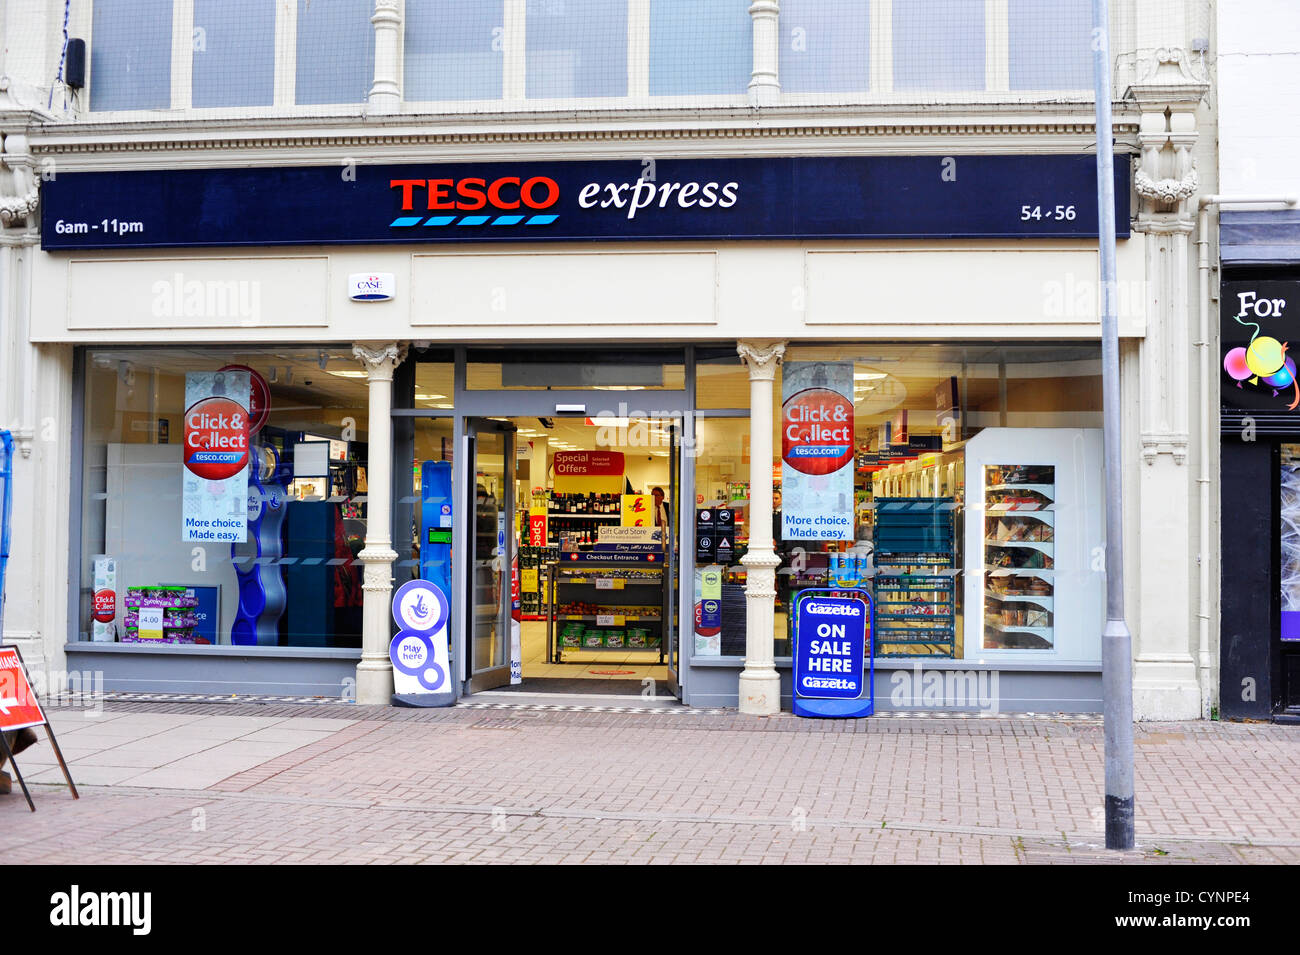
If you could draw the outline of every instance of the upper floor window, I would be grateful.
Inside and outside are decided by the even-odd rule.
[[[780,7],[780,86],[786,93],[939,93],[969,91],[1072,91],[1092,88],[1091,33],[1091,0],[782,0]]]
[[[171,101],[172,0],[96,0],[93,10],[90,73],[90,109],[95,110],[122,110],[167,109]]]
[[[623,97],[627,95],[628,6],[617,0],[527,0],[525,32],[526,58],[526,97],[533,98]]]
[[[401,19],[403,98],[410,103],[473,101],[492,109],[497,101],[575,101],[573,109],[591,100],[744,97],[752,77],[754,29],[749,0],[404,0]],[[291,107],[365,103],[374,82],[376,51],[375,0],[93,0],[89,17],[91,60],[89,103],[92,110]],[[1091,0],[781,0],[779,9],[778,82],[782,93],[862,100],[877,96],[920,102],[952,93],[1077,92],[1091,88]]]
[[[985,0],[907,0],[906,4],[893,4],[893,85],[896,90],[925,90],[948,91],[983,90],[986,84],[985,49]]]
[[[503,92],[505,20],[503,0],[419,0],[405,5],[404,67],[405,99],[410,101],[501,99]]]
[[[1037,0],[1009,0],[1009,85],[1011,90],[1070,90],[1093,88],[1093,57],[1091,44],[1092,18],[1092,0],[1054,0],[1049,5]]]
[[[374,30],[370,20],[374,7],[373,0],[297,0],[295,79],[295,101],[299,104],[336,104],[359,103],[366,101],[373,82],[374,66]]]
[[[747,0],[650,0],[649,67],[649,94],[659,96],[742,95],[746,92],[752,71],[752,29]]]
[[[829,3],[824,0],[782,0],[780,8],[780,27],[779,72],[782,90],[794,93],[857,92],[870,90],[870,39],[871,23],[869,3]]]
[[[193,0],[194,16],[192,66],[192,106],[196,108],[215,107],[268,106],[274,103],[275,67],[276,3],[272,0],[249,3],[233,3],[228,0]]]

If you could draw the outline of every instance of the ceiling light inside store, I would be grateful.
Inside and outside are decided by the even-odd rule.
[[[333,376],[353,379],[366,378],[368,373],[362,370],[327,370]]]
[[[598,416],[596,417],[587,417],[586,422],[587,426],[602,427],[627,428],[631,419],[624,417]]]
[[[855,372],[854,377],[855,381],[876,380],[887,378],[889,374],[881,372]]]
[[[417,392],[415,396],[417,400],[431,401],[441,399],[445,399],[447,395],[430,393],[426,394]]]

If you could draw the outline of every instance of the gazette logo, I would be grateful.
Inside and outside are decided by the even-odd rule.
[[[152,894],[148,892],[84,892],[74,883],[68,892],[56,892],[51,897],[50,925],[58,927],[92,926],[97,927],[129,927],[136,936],[148,935],[151,931]]]

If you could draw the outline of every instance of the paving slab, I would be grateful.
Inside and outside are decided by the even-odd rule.
[[[21,799],[0,798],[0,855],[15,862],[118,861],[380,863],[455,862],[744,863],[1293,864],[1300,860],[1300,820],[1290,810],[1300,769],[1300,733],[1289,727],[1206,723],[1137,725],[1138,848],[1130,854],[1101,849],[1102,738],[1096,719],[881,717],[849,723],[670,709],[642,712],[613,702],[543,706],[520,702],[434,710],[397,710],[390,707],[107,702],[103,727],[119,731],[82,734],[71,766],[83,799],[72,801],[51,763],[25,760],[41,812],[29,815]],[[86,834],[74,855],[65,844],[68,830]]]

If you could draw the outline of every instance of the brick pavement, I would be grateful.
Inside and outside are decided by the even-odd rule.
[[[401,710],[386,707],[159,703],[108,704],[100,726],[82,732],[76,710],[53,711],[65,748],[104,768],[132,746],[132,728],[166,726],[177,763],[213,761],[176,741],[210,736],[236,770],[211,772],[189,789],[176,769],[137,769],[167,786],[85,785],[76,803],[41,773],[34,816],[18,796],[0,799],[0,857],[13,862],[649,862],[1300,863],[1300,819],[1290,812],[1300,774],[1300,732],[1290,727],[1231,724],[1140,724],[1136,731],[1139,850],[1122,855],[1101,850],[1102,727],[1094,720],[877,718],[851,722],[745,718],[733,713],[688,716],[510,707]],[[244,719],[259,727],[232,741],[220,733]],[[108,749],[73,746],[79,736]]]

